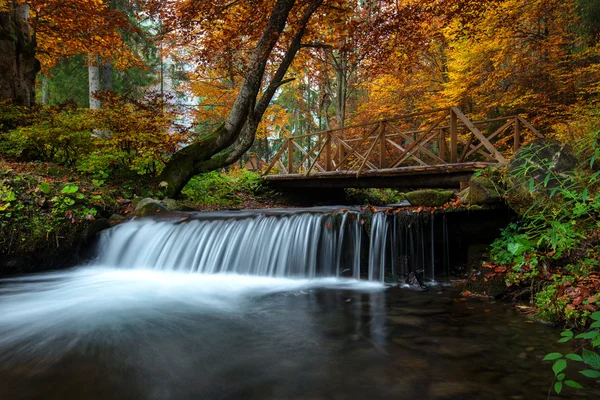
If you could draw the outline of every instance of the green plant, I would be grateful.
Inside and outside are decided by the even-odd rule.
[[[544,357],[543,361],[554,361],[552,368],[555,378],[551,387],[557,394],[561,393],[565,385],[573,388],[580,389],[584,386],[573,380],[566,379],[566,372],[568,361],[572,361],[585,364],[584,368],[577,371],[583,376],[596,380],[600,379],[600,354],[594,350],[600,346],[600,312],[591,313],[591,318],[594,322],[590,325],[590,329],[586,332],[574,335],[573,331],[569,330],[561,332],[561,339],[557,342],[565,343],[575,339],[581,339],[583,342],[575,351],[564,355],[556,352],[550,353]]]

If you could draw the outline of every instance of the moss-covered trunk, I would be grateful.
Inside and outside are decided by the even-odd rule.
[[[0,12],[0,100],[10,100],[20,106],[32,106],[35,102],[35,83],[36,75],[40,68],[39,62],[35,58],[36,41],[31,35],[29,24],[29,4],[18,4],[14,1],[9,1],[7,12]]]
[[[272,12],[268,23],[251,56],[242,86],[227,118],[223,124],[213,132],[177,152],[168,163],[160,179],[167,184],[167,196],[176,198],[190,179],[197,174],[218,169],[236,162],[253,144],[258,124],[276,91],[284,82],[285,75],[295,56],[301,47],[301,41],[310,18],[324,0],[313,0],[307,3],[302,10],[294,35],[288,44],[286,52],[259,101],[256,100],[260,92],[267,62],[270,58],[273,49],[286,25],[288,16],[295,4],[295,0],[278,0]]]

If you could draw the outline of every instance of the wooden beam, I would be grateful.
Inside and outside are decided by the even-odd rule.
[[[292,174],[294,170],[293,165],[293,140],[295,139],[290,138],[288,141],[288,173]]]
[[[413,142],[407,149],[404,154],[400,155],[396,162],[391,164],[392,168],[397,167],[405,159],[407,155],[410,155],[411,151],[420,144],[423,140],[427,138],[434,129],[443,121],[447,118],[447,114],[445,114],[440,118],[429,128],[425,132],[421,137]]]
[[[294,141],[294,146],[296,146],[301,152],[307,156],[301,163],[301,166],[307,159],[313,161],[315,160],[310,156],[310,154],[304,148]],[[317,168],[321,170],[321,172],[325,172],[325,169],[323,168],[317,163],[318,164],[315,164]]]
[[[488,140],[491,140],[502,133],[512,125],[514,120],[511,119],[493,133],[488,137]],[[483,143],[480,143],[467,153],[466,157],[470,157],[469,156],[477,151],[478,152],[484,156],[494,159],[494,157],[482,152],[483,151],[479,150],[483,145]]]
[[[380,144],[379,153],[379,168],[381,169],[386,168],[386,154],[387,156],[386,143],[385,132],[386,122],[381,122],[380,125],[379,140]]]
[[[287,140],[282,146],[281,148],[276,154],[271,162],[268,166],[264,174],[262,175],[267,175],[273,167],[277,162],[287,147]],[[288,141],[291,139],[287,139]]]
[[[458,130],[457,121],[457,116],[451,107],[450,112],[451,121],[450,124],[450,161],[452,164],[457,162],[458,156],[458,151],[457,134]]]
[[[479,130],[457,107],[452,107],[453,114],[455,114],[465,125],[480,141],[499,163],[506,164],[507,160]]]
[[[543,135],[523,118],[520,116],[518,116],[519,121],[524,125],[538,137],[540,138],[544,138],[545,136]]]
[[[325,156],[326,160],[325,164],[325,168],[328,172],[329,171],[333,170],[332,163],[331,141],[331,131],[330,133],[329,131],[325,133],[327,140],[326,139]]]

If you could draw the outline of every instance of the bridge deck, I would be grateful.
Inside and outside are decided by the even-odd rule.
[[[264,178],[279,189],[300,188],[400,188],[404,189],[417,188],[460,188],[460,182],[468,181],[475,171],[496,164],[485,162],[468,162],[463,163],[426,166],[390,168],[363,171],[357,179],[357,171],[336,171],[316,172],[309,175],[299,174],[268,175]]]

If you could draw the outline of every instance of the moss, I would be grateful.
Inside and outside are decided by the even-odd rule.
[[[477,204],[485,204],[501,202],[503,198],[503,191],[500,185],[496,183],[490,178],[479,176],[472,176],[470,183],[470,188],[468,198],[470,203]]]
[[[438,207],[442,206],[450,201],[454,195],[454,191],[443,191],[437,190],[427,189],[425,190],[420,190],[407,193],[406,196],[411,205],[415,206]]]
[[[119,208],[110,190],[77,180],[66,184],[62,178],[55,178],[49,174],[44,174],[40,165],[17,164],[13,165],[0,161],[0,275],[43,270],[60,266],[75,259],[88,241],[102,226],[103,217],[112,214]],[[14,165],[18,167],[18,171],[13,170]]]
[[[345,189],[344,191],[347,202],[351,204],[372,205],[381,206],[391,204],[400,203],[407,200],[405,194],[393,189],[386,189],[370,188],[368,189]]]

